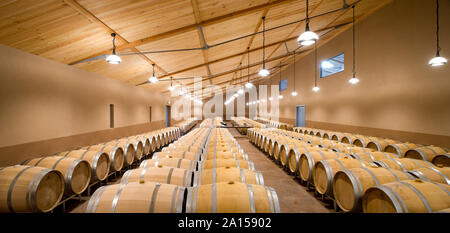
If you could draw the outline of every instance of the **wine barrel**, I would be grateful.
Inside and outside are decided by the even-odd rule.
[[[174,150],[176,151],[171,151],[165,150],[167,151],[159,152],[153,154],[152,158],[156,159],[157,158],[179,158],[191,160],[199,160],[201,159],[201,155],[194,152],[186,151],[182,151]]]
[[[345,158],[348,156],[342,153],[331,151],[327,151],[315,150],[317,151],[304,152],[300,154],[300,157],[298,161],[298,173],[301,180],[306,181],[313,181],[313,169],[316,162],[323,160],[337,158]]]
[[[77,194],[81,194],[87,187],[91,178],[91,169],[89,164],[86,160],[82,160],[68,157],[54,156],[50,156],[48,157],[44,157],[31,159],[26,161],[21,164],[23,165],[36,166],[43,167],[60,171],[64,177],[65,183],[65,188],[64,192],[66,195]]]
[[[443,154],[447,152],[445,149],[439,147],[433,146],[424,146],[426,147],[421,147],[412,149],[405,152],[405,156],[406,158],[419,159],[428,161],[432,162],[433,158],[441,154]]]
[[[2,167],[0,169],[0,213],[11,212],[47,212],[52,210],[59,202],[63,196],[64,188],[64,176],[57,170],[39,167],[15,165],[16,166]]]
[[[201,160],[205,160],[222,159],[235,159],[244,160],[248,160],[248,155],[243,153],[228,152],[218,151],[216,153],[210,152],[209,151],[206,155],[204,154]]]
[[[214,160],[206,160],[199,162],[199,170],[206,169],[210,169],[222,167],[233,167],[246,169],[251,170],[255,170],[254,163],[246,160],[225,159],[218,159]]]
[[[433,212],[448,208],[450,208],[450,186],[448,185],[428,182],[417,179],[413,181],[403,181],[384,184],[370,188],[365,192],[362,203],[363,212],[368,213],[416,213]]]
[[[399,143],[397,144],[391,144],[387,146],[386,146],[384,151],[387,152],[398,154],[400,157],[404,157],[406,152],[407,151],[415,148],[420,147],[420,145],[411,143]]]
[[[91,169],[91,182],[98,181],[102,181],[106,179],[109,173],[110,167],[110,162],[108,154],[104,152],[94,151],[90,150],[86,150],[80,149],[82,150],[77,150],[62,152],[58,153],[57,156],[76,158],[75,159],[85,160],[89,162]]]
[[[110,172],[119,171],[123,168],[124,160],[124,153],[122,148],[120,147],[113,146],[99,145],[90,145],[92,146],[83,147],[79,149],[98,151],[107,153],[109,157],[110,161]]]
[[[141,140],[137,138],[133,138],[127,137],[129,138],[123,138],[119,140],[122,140],[127,141],[127,142],[132,144],[134,148],[134,161],[138,161],[141,160],[144,155],[144,148],[143,144]]]
[[[331,136],[331,140],[339,142],[341,142],[342,138],[347,135],[346,134],[346,133],[337,132],[333,132],[333,134]]]
[[[353,158],[361,160],[372,161],[374,161],[386,159],[398,158],[398,155],[396,154],[386,152],[374,151],[358,151],[360,152],[355,152],[350,154]]]
[[[336,133],[331,131],[327,131],[325,132],[324,132],[322,137],[325,139],[331,140],[331,138],[332,134]]]
[[[187,188],[169,184],[164,184],[152,182],[132,182],[125,184],[119,184],[103,186],[96,190],[89,200],[87,207],[85,211],[87,213],[182,213],[184,194]]]
[[[418,168],[411,170],[407,171],[416,177],[425,181],[441,183],[448,184],[450,184],[450,168],[448,167],[441,167],[443,168],[435,167],[421,167],[423,168]]]
[[[195,171],[193,185],[194,186],[231,181],[252,184],[264,185],[263,177],[261,172],[257,171],[253,171],[245,169],[233,167],[220,167],[215,169],[207,169],[196,172]]]
[[[171,184],[181,186],[191,186],[192,182],[192,178],[193,174],[191,170],[184,169],[171,167],[164,167],[160,165],[156,167],[141,168],[129,170],[123,175],[120,183],[141,182],[155,182]]]
[[[103,143],[103,145],[121,147],[124,153],[124,165],[130,165],[134,162],[135,158],[135,149],[133,145],[125,140],[119,139],[118,140],[108,141],[110,142]]]
[[[341,159],[336,158],[332,159],[328,159],[317,161],[314,166],[312,176],[313,174],[313,179],[315,187],[318,193],[332,195],[332,181],[335,174],[339,171],[352,168],[363,167],[368,167],[372,166],[377,167],[375,164],[365,161],[358,160],[345,157]],[[300,170],[301,175],[302,170]]]
[[[450,167],[450,153],[446,153],[437,156],[433,158],[432,163],[438,166],[449,167]]]
[[[401,143],[400,142],[395,140],[382,138],[376,137],[372,138],[371,138],[366,147],[369,148],[379,151],[385,151],[385,149],[388,145]]]
[[[299,167],[299,160],[302,153],[308,153],[314,151],[326,151],[324,149],[310,145],[303,145],[305,146],[300,146],[290,149],[288,155],[288,163],[287,165],[289,169],[294,175],[298,175]]]
[[[335,174],[333,181],[333,194],[337,204],[345,212],[359,212],[362,210],[361,203],[364,193],[368,188],[382,184],[404,180],[412,180],[415,178],[407,173],[398,170],[380,167],[376,168],[370,167],[361,167],[357,168],[353,168],[339,171]]]
[[[277,195],[274,189],[270,187],[260,185],[248,184],[231,181],[227,182],[215,183],[188,188],[188,193],[186,201],[186,212],[189,213],[280,213],[280,208]]]
[[[151,143],[149,139],[143,135],[139,135],[135,136],[131,136],[127,138],[133,139],[137,139],[141,141],[143,148],[143,155],[149,155],[151,152],[151,147],[150,143]],[[136,147],[135,148],[136,150]]]
[[[147,133],[146,137],[149,139],[150,143],[150,151],[151,153],[155,152],[158,148],[157,147],[158,142],[157,141],[157,137],[154,135],[148,135]]]
[[[393,158],[389,159],[380,159],[373,162],[382,167],[400,170],[406,172],[413,169],[424,167],[434,167],[434,165],[427,161],[413,159],[405,158]]]
[[[353,145],[353,143],[356,139],[364,137],[363,135],[350,134],[346,134],[343,136],[342,137],[340,142],[348,144]]]
[[[157,167],[160,165],[164,167],[172,167],[195,171],[197,168],[197,163],[199,163],[195,160],[190,160],[178,158],[158,158],[156,159],[149,159],[145,160],[140,164],[139,168],[144,168]]]

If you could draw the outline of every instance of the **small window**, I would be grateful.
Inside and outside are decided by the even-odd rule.
[[[331,75],[337,73],[344,71],[344,53],[342,53],[334,57],[321,62],[320,67],[320,78],[323,78]]]
[[[279,90],[281,91],[287,89],[287,79],[283,79],[285,80],[281,80],[279,84]]]

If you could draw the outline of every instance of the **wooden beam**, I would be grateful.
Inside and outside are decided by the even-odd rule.
[[[204,63],[208,63],[208,56],[207,45],[206,40],[204,36],[203,28],[202,26],[198,26],[197,29],[199,39],[201,47],[206,48],[207,49],[202,50],[202,54],[204,59]],[[194,13],[195,21],[197,24],[201,24],[201,18],[197,0],[191,0],[191,5]],[[211,75],[211,72],[208,64],[205,66],[208,75]]]
[[[81,5],[75,0],[63,0],[65,4],[66,4],[74,10],[76,11],[87,18],[91,22],[96,24],[103,28],[103,29],[109,33],[114,33],[116,34],[116,38],[122,42],[124,44],[129,44],[129,42],[123,37],[118,33],[107,25],[93,14]],[[143,54],[139,54],[139,56],[149,63],[150,65],[154,63],[153,61]],[[165,74],[168,72],[163,69],[163,68],[155,64],[155,67]],[[134,52],[140,52],[140,51],[133,47],[129,48]]]
[[[136,47],[152,42],[164,39],[180,34],[194,30],[199,26],[206,26],[216,24],[242,16],[254,13],[263,10],[268,6],[276,6],[289,3],[296,0],[277,0],[271,3],[267,3],[248,8],[235,12],[230,13],[225,15],[206,20],[200,23],[201,24],[197,23],[155,35],[145,38],[130,42],[127,44],[121,45],[116,47],[116,50],[120,50],[127,49],[132,47]],[[110,50],[105,50],[78,60],[71,63],[69,65],[91,58],[105,54],[111,53],[112,50],[108,49]]]

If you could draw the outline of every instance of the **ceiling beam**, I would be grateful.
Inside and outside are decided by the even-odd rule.
[[[201,47],[206,48],[202,50],[202,54],[204,59],[204,63],[208,63],[208,46],[204,35],[203,26],[199,25],[197,28],[198,35]],[[196,24],[201,24],[201,20],[200,13],[197,0],[191,0],[191,4],[194,14]],[[205,67],[208,75],[211,75],[211,73],[209,65],[206,65]]]
[[[63,0],[65,4],[66,4],[74,10],[76,11],[87,18],[91,22],[96,24],[103,28],[104,30],[111,34],[111,33],[115,33],[116,34],[116,38],[120,40],[122,43],[126,45],[130,43],[123,37],[121,35],[111,28],[98,18],[92,13],[81,5],[75,0]],[[150,64],[150,65],[154,63],[153,61],[143,54],[139,54],[140,57]],[[161,67],[156,64],[155,63],[155,67],[161,71],[162,73],[167,74],[167,71],[166,71]],[[130,48],[133,52],[137,52],[140,53],[140,51],[134,47],[130,47]]]
[[[268,3],[258,5],[238,11],[227,14],[226,15],[220,16],[197,23],[162,33],[145,38],[130,42],[116,47],[116,50],[121,50],[130,48],[135,47],[171,37],[176,35],[195,30],[200,26],[207,26],[219,23],[236,18],[242,16],[250,14],[264,10],[267,6],[276,6],[289,3],[296,0],[275,0],[274,2]],[[112,52],[112,49],[108,49],[72,62],[68,65],[71,65],[87,59],[110,53]],[[66,0],[69,1],[74,1],[72,0]]]
[[[230,59],[241,56],[247,54],[247,51],[243,52],[242,52],[230,55],[226,57],[221,58],[201,64],[175,71],[159,77],[160,79],[163,78],[171,76],[191,70],[193,70],[203,66],[224,61]],[[315,32],[321,33],[319,32],[324,32],[328,30],[332,30],[337,28],[342,27],[352,22],[346,22],[341,24],[333,26],[334,27],[329,27],[318,30]],[[275,45],[280,44],[293,40],[297,39],[297,36],[296,36],[279,41],[278,41],[264,46],[266,47],[270,47]],[[262,49],[262,47],[263,46],[251,49],[250,48],[250,52],[254,52]],[[146,83],[141,83],[137,85],[142,85],[147,83],[149,82],[144,82]]]

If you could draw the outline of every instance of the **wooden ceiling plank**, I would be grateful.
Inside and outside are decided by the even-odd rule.
[[[267,6],[275,6],[285,4],[296,0],[275,0],[274,2],[270,3],[263,4],[248,8],[235,12],[203,21],[199,25],[198,23],[191,25],[186,26],[156,35],[130,42],[127,44],[121,45],[116,47],[116,50],[120,50],[138,46],[159,40],[167,38],[183,33],[197,29],[198,26],[204,26],[216,24],[222,22],[236,18],[241,16],[250,14],[264,10]],[[71,64],[77,63],[86,59],[92,58],[101,55],[111,53],[112,49],[110,49],[92,55],[82,59],[75,61]]]
[[[207,49],[202,50],[202,54],[204,59],[204,63],[208,63],[208,57],[207,44],[205,39],[203,30],[202,26],[198,26],[197,29],[199,39],[201,46],[202,47]],[[201,18],[199,9],[198,2],[197,0],[191,0],[191,4],[194,14],[195,20],[197,24],[201,24]],[[211,71],[209,67],[209,65],[206,65],[207,74],[210,75],[211,75]]]
[[[82,6],[75,0],[63,0],[66,4],[79,13],[84,16],[90,21],[98,25],[104,29],[109,33],[115,33],[117,38],[123,43],[126,44],[130,44],[130,42],[128,41],[119,34],[113,29],[111,28],[98,18],[92,13]],[[169,73],[146,56],[143,54],[139,54],[139,58],[140,57],[150,64],[150,65],[155,64],[155,68],[158,69],[165,74]],[[134,47],[130,47],[130,48],[133,52],[140,53],[140,51]]]

